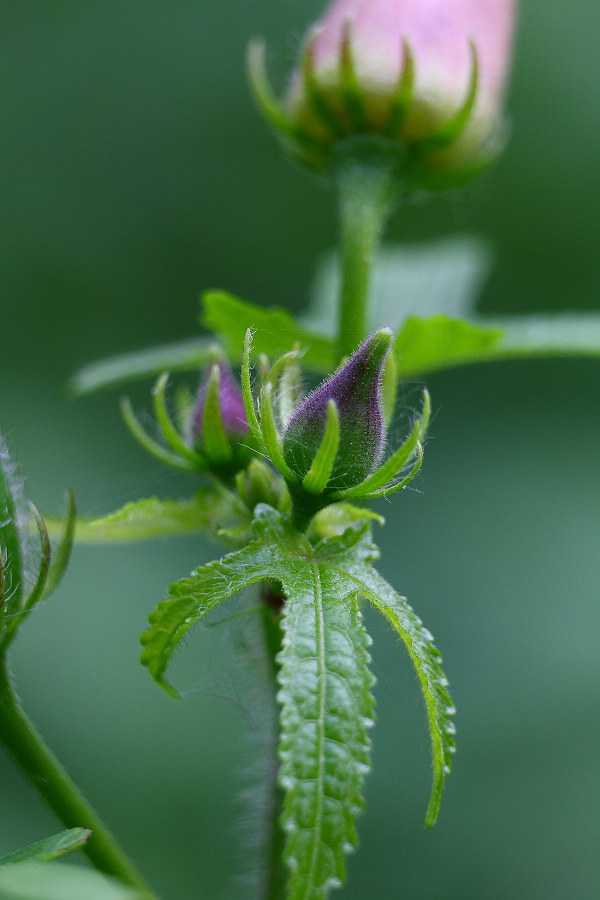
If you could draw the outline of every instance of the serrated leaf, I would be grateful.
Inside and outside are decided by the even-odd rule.
[[[370,767],[370,745],[366,729],[372,724],[374,703],[370,690],[374,680],[368,669],[368,637],[363,627],[354,586],[332,563],[307,552],[307,558],[296,562],[294,571],[281,578],[287,599],[282,613],[283,645],[278,656],[281,712],[280,782],[285,791],[282,825],[287,834],[285,857],[291,870],[287,900],[325,900],[331,888],[341,885],[346,877],[345,855],[358,843],[354,818],[363,809],[362,790],[365,776]]]
[[[184,500],[162,499],[155,497],[129,502],[118,510],[102,518],[77,518],[74,540],[79,543],[118,543],[152,539],[170,535],[194,533],[200,531],[216,536],[222,528],[245,527],[247,535],[250,521],[248,512],[244,514],[241,506],[234,508],[231,501],[224,495],[206,487],[198,490],[191,499]],[[45,519],[50,535],[57,533],[63,526],[63,520],[46,515]]]
[[[143,637],[143,660],[157,681],[173,692],[163,678],[170,657],[189,628],[223,600],[261,579],[277,579],[282,585],[286,601],[282,623],[285,637],[278,659],[281,669],[281,784],[286,794],[282,821],[287,837],[285,854],[291,870],[288,900],[320,900],[345,877],[345,855],[356,843],[354,819],[362,804],[360,793],[369,762],[366,730],[372,717],[371,679],[367,667],[367,638],[362,627],[357,602],[363,595],[379,608],[401,636],[412,659],[424,695],[431,731],[434,761],[434,788],[426,822],[433,825],[453,744],[450,701],[439,657],[428,632],[407,604],[370,565],[379,553],[368,538],[368,524],[359,530],[349,528],[340,537],[323,539],[313,546],[269,506],[256,507],[255,540],[243,549],[196,570],[190,577],[173,585],[169,596],[150,617],[150,628]]]
[[[71,391],[76,395],[82,396],[98,390],[117,386],[130,381],[159,375],[166,370],[171,372],[182,371],[196,371],[210,361],[214,341],[208,337],[198,337],[116,356],[89,364],[80,369],[72,378],[69,385]]]
[[[170,657],[190,627],[199,621],[218,604],[252,584],[274,576],[273,569],[278,560],[279,546],[278,542],[261,539],[253,541],[241,549],[193,571],[189,578],[183,579],[171,585],[168,598],[160,603],[149,618],[150,628],[139,638],[144,647],[141,657],[142,663],[147,666],[154,679],[175,697],[179,694],[164,678]]]
[[[115,880],[90,869],[58,862],[46,862],[26,861],[13,864],[0,869],[0,899],[5,900],[152,900],[148,894],[128,887]]]
[[[433,771],[433,787],[425,821],[427,826],[432,826],[437,819],[445,777],[450,772],[455,744],[454,736],[455,730],[451,718],[454,710],[447,688],[448,683],[441,667],[441,657],[433,642],[433,638],[404,598],[399,595],[374,568],[361,561],[353,569],[353,575],[372,604],[378,608],[401,638],[411,658],[423,693],[428,718],[432,749]]]
[[[21,849],[0,858],[0,867],[28,860],[47,861],[57,858],[78,848],[85,844],[91,835],[91,831],[84,828],[71,828],[31,844]]]
[[[298,345],[304,367],[314,372],[328,373],[336,367],[338,360],[335,344],[330,338],[308,330],[302,325],[286,310],[276,307],[265,308],[248,302],[222,291],[212,291],[204,294],[202,299],[203,311],[201,319],[203,325],[218,335],[231,359],[241,360],[247,328],[252,328],[254,349],[258,353],[264,353],[272,362]]]

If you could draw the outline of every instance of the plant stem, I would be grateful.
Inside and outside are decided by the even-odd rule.
[[[338,347],[341,357],[349,355],[366,336],[369,326],[368,306],[370,291],[372,262],[384,227],[399,198],[402,188],[401,171],[402,161],[397,147],[390,148],[387,142],[368,137],[357,137],[341,142],[333,169],[338,192],[341,254],[341,287],[338,316]]]
[[[24,711],[17,695],[6,658],[3,654],[0,658],[0,741],[64,825],[69,828],[78,826],[90,829],[93,833],[89,841],[82,848],[97,869],[143,892],[144,896],[153,897],[151,890],[103,823],[44,741]]]
[[[288,875],[283,859],[285,836],[279,822],[283,806],[283,792],[277,781],[278,763],[276,757],[276,747],[273,746],[273,763],[269,787],[270,791],[270,814],[268,842],[265,855],[266,875],[264,886],[263,900],[280,900],[284,896]],[[261,594],[264,605],[263,614],[263,629],[266,651],[272,673],[273,701],[276,706],[278,664],[275,658],[281,647],[280,607],[285,602],[282,594],[271,583],[262,587]],[[278,721],[278,710],[275,710],[275,720]],[[277,740],[278,729],[276,727],[274,736]]]

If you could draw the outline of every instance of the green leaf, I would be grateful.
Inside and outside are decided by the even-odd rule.
[[[198,370],[210,361],[214,340],[209,337],[198,337],[116,356],[86,365],[75,374],[70,382],[70,390],[76,395],[85,395],[101,389],[112,387],[131,381],[159,375],[166,370],[171,372]]]
[[[113,879],[93,870],[57,862],[24,861],[12,864],[0,869],[0,899],[5,900],[151,900],[148,894],[128,887]]]
[[[320,538],[327,538],[340,537],[347,529],[360,527],[369,521],[374,521],[382,526],[386,523],[384,517],[371,509],[354,506],[346,502],[329,504],[316,514],[310,524],[310,534]]]
[[[403,641],[414,665],[424,698],[428,718],[432,749],[433,769],[433,786],[425,823],[431,827],[437,819],[445,777],[450,772],[455,744],[454,736],[455,730],[451,718],[455,710],[447,690],[448,683],[441,667],[441,657],[433,642],[433,638],[403,597],[398,594],[375,569],[361,561],[353,570],[353,575],[366,595],[385,617]]]
[[[259,580],[277,578],[282,584],[285,596],[284,639],[280,655],[282,719],[280,782],[286,794],[283,823],[287,838],[286,857],[292,870],[288,898],[325,898],[329,887],[342,882],[345,874],[344,854],[356,843],[354,816],[362,807],[360,793],[369,762],[369,744],[365,732],[372,719],[373,701],[369,691],[373,679],[368,670],[367,637],[362,626],[357,603],[357,584],[343,569],[344,562],[364,553],[364,548],[356,549],[361,535],[348,531],[342,538],[319,543],[323,559],[300,534],[293,532],[272,508],[259,505],[255,525],[256,540],[243,549],[200,568],[171,588],[170,595],[151,616],[151,627],[142,638],[145,648],[142,658],[157,681],[173,692],[163,679],[168,660],[188,629],[220,602]]]
[[[323,539],[312,545],[269,506],[256,507],[255,540],[241,550],[202,567],[171,587],[170,595],[150,617],[150,628],[142,637],[145,648],[141,658],[156,680],[174,694],[164,677],[170,657],[190,627],[226,598],[263,579],[279,580],[286,598],[282,622],[284,640],[279,656],[281,717],[280,782],[285,794],[282,822],[287,838],[285,856],[291,870],[287,900],[319,900],[345,878],[345,855],[356,843],[354,816],[362,808],[361,788],[369,763],[369,744],[366,731],[372,719],[371,676],[368,671],[367,638],[360,619],[358,599],[364,595],[383,612],[405,642],[424,693],[434,748],[434,790],[426,823],[433,825],[445,774],[450,764],[451,731],[450,701],[436,651],[429,635],[403,598],[399,597],[369,564],[378,554],[368,538],[367,527],[346,530],[341,536]]]
[[[396,337],[394,350],[400,375],[409,377],[466,363],[480,362],[493,357],[502,337],[502,332],[499,328],[477,325],[458,319],[452,319],[445,315],[438,315],[427,319],[407,318]]]
[[[502,337],[495,349],[496,358],[503,359],[544,356],[600,356],[600,313],[573,313],[501,317],[491,320],[491,324],[502,331]]]
[[[72,828],[31,844],[0,859],[0,867],[6,865],[28,860],[48,861],[59,857],[80,847],[87,842],[92,832],[83,828]]]
[[[202,299],[203,311],[201,321],[204,326],[218,335],[231,360],[241,360],[247,328],[252,329],[254,349],[257,353],[264,353],[272,362],[298,344],[305,368],[320,373],[328,373],[336,367],[338,359],[334,342],[329,338],[310,331],[296,321],[288,311],[277,307],[265,308],[242,300],[222,291],[212,291],[204,294]]]
[[[155,611],[149,616],[150,628],[139,638],[145,647],[140,659],[147,666],[154,679],[173,696],[179,695],[164,677],[170,657],[190,627],[199,621],[218,604],[252,584],[274,576],[273,569],[277,565],[280,549],[277,541],[253,540],[243,548],[220,559],[194,570],[189,578],[183,579],[170,586],[168,598],[160,603]]]
[[[79,543],[118,543],[152,539],[177,534],[187,534],[202,531],[217,537],[221,528],[245,527],[249,530],[249,513],[239,504],[233,505],[234,499],[209,487],[199,488],[192,498],[185,500],[162,499],[155,497],[129,502],[117,511],[99,519],[77,518],[74,540]],[[45,519],[50,535],[58,533],[63,526],[63,520],[46,515]]]
[[[282,615],[283,647],[278,656],[281,712],[280,782],[285,791],[282,825],[287,835],[285,854],[291,872],[287,900],[325,900],[331,888],[343,884],[346,875],[345,854],[358,843],[354,820],[363,807],[362,790],[365,776],[370,767],[370,745],[366,729],[372,724],[374,703],[370,690],[374,680],[368,669],[368,637],[363,627],[354,584],[331,560],[321,560],[306,545],[306,558],[287,565],[280,576],[287,599]]]
[[[21,609],[23,601],[26,555],[26,524],[29,517],[28,506],[23,493],[23,483],[11,458],[6,444],[0,434],[0,568],[2,572],[0,583],[2,590],[0,597],[0,641],[11,624],[15,616]]]
[[[74,538],[77,516],[73,492],[70,489],[67,493],[67,514],[64,526],[64,531],[60,537],[59,544],[52,553],[48,575],[44,588],[43,597],[47,597],[56,589],[62,578],[70,558]]]
[[[484,318],[480,317],[471,322],[439,315],[426,319],[408,318],[396,337],[395,350],[400,374],[409,377],[464,364],[491,362],[521,358],[586,356],[600,358],[600,314],[569,313],[563,314]]]

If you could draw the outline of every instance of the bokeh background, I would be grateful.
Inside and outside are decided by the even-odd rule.
[[[81,512],[100,515],[144,494],[184,496],[194,485],[147,460],[124,431],[113,391],[76,401],[65,391],[69,375],[89,360],[195,334],[199,291],[221,286],[253,301],[303,307],[318,255],[336,241],[332,197],[324,186],[287,164],[253,107],[245,82],[243,59],[247,40],[258,33],[268,38],[275,73],[289,69],[300,35],[321,9],[318,0],[191,0],[10,2],[3,4],[0,61],[1,196],[0,423],[28,479],[29,494],[44,511],[60,512],[64,487],[73,486]],[[359,852],[350,861],[346,900],[380,897],[389,900],[590,900],[598,896],[600,779],[599,677],[600,362],[568,359],[461,368],[428,379],[436,412],[418,491],[406,492],[387,505],[381,570],[413,603],[442,648],[456,706],[459,748],[437,827],[429,833],[423,826],[430,776],[425,717],[406,655],[383,625],[368,614],[377,678],[378,720]],[[176,703],[156,688],[138,662],[138,635],[165,586],[216,551],[188,538],[127,547],[77,548],[61,591],[26,623],[12,654],[21,694],[32,717],[166,900],[245,900],[253,895],[237,882],[240,792],[248,782],[252,700],[237,695],[235,650],[224,627],[192,633],[174,676],[186,698]],[[527,0],[522,6],[509,108],[514,128],[507,151],[488,178],[464,192],[408,208],[395,217],[389,238],[413,241],[460,233],[485,235],[493,244],[497,261],[479,303],[489,313],[598,308],[600,204],[597,51],[600,9],[595,0]],[[4,754],[0,758],[0,854],[58,830],[58,825]],[[142,404],[149,384],[132,392]]]

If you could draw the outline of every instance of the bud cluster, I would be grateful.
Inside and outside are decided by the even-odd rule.
[[[195,398],[185,394],[180,400],[176,425],[167,409],[166,390],[169,375],[166,371],[158,379],[152,391],[154,415],[164,443],[157,442],[143,427],[135,415],[128,399],[121,400],[121,408],[125,421],[133,435],[146,450],[161,461],[175,468],[190,471],[209,470],[220,475],[232,475],[246,464],[252,455],[246,441],[249,430],[240,388],[234,379],[230,367],[222,355],[215,349],[212,360],[205,371]]]
[[[339,369],[291,409],[286,382],[297,383],[297,378],[286,379],[286,370],[297,367],[296,352],[288,354],[276,363],[266,377],[255,402],[251,389],[250,368],[251,331],[247,331],[242,366],[242,390],[248,423],[256,441],[264,450],[287,483],[296,512],[307,518],[328,504],[344,500],[382,497],[401,489],[415,476],[422,462],[422,442],[429,416],[429,397],[425,391],[422,415],[401,447],[384,460],[387,427],[382,386],[384,372],[392,340],[390,329],[380,329],[361,345]]]

